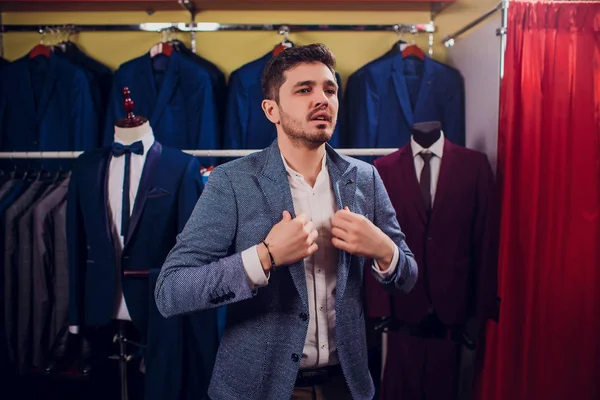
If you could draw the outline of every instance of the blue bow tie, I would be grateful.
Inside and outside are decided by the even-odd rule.
[[[138,141],[128,145],[124,145],[120,143],[114,142],[112,143],[111,150],[112,153],[115,157],[119,157],[127,153],[134,153],[139,155],[143,155],[144,151],[144,147],[142,141]]]

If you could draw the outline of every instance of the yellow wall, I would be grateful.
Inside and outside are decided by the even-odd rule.
[[[373,11],[346,11],[342,12],[324,11],[207,11],[197,14],[196,22],[247,23],[293,23],[364,24],[427,23],[431,17],[428,12],[413,11],[395,12]],[[292,32],[291,40],[298,44],[321,42],[329,46],[336,55],[338,63],[337,68],[344,81],[351,73],[364,64],[386,52],[398,38],[394,32]],[[232,32],[197,33],[197,52],[219,66],[227,75],[236,68],[267,53],[282,38],[274,32]],[[72,38],[86,53],[114,69],[124,62],[141,55],[160,39],[160,34],[143,32],[88,32],[77,35]],[[190,15],[184,11],[157,12],[150,16],[143,12],[31,13],[3,13],[2,20],[5,24],[77,24],[94,23],[125,24],[147,22],[186,22]],[[439,31],[435,35],[434,58],[444,61],[444,51],[441,39],[493,6],[498,0],[458,0],[458,4],[453,4],[443,11],[436,21]],[[26,54],[42,37],[36,33],[5,33],[4,38],[4,57],[12,61]],[[428,35],[423,34],[413,39],[422,49],[427,49]],[[189,42],[189,34],[179,34],[182,40]],[[404,40],[411,41],[413,37],[409,35]]]

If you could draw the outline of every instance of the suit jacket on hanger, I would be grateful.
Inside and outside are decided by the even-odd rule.
[[[459,71],[427,57],[422,62],[413,60],[404,60],[396,44],[393,49],[381,57],[367,64],[350,76],[346,89],[344,104],[340,109],[342,127],[343,145],[353,148],[399,148],[409,143],[413,124],[417,122],[440,121],[446,137],[455,144],[465,146],[465,124],[464,83]]]
[[[391,154],[375,161],[375,165],[381,176],[397,214],[399,222],[406,233],[408,245],[414,252],[420,271],[415,288],[406,296],[394,296],[395,316],[402,321],[413,324],[421,322],[427,315],[430,305],[445,326],[466,324],[468,318],[475,317],[480,323],[495,316],[497,292],[497,209],[493,174],[486,156],[482,153],[452,144],[449,140],[445,140],[443,154],[435,200],[428,227],[425,205],[416,175],[410,144]],[[381,290],[374,281],[367,276],[366,287],[366,306],[369,317],[381,317],[391,315],[389,295]],[[431,302],[426,294],[429,290]]]
[[[165,60],[163,55],[157,55],[154,60],[149,53],[125,63],[115,72],[104,134],[104,145],[112,143],[114,132],[114,123],[125,115],[123,104],[123,87],[128,87],[131,91],[131,97],[135,104],[134,113],[148,118],[156,139],[166,146],[188,150],[212,150],[221,148],[221,139],[218,115],[213,83],[209,72],[177,51],[173,51],[170,57]],[[166,68],[162,73],[154,70],[155,63],[163,64]],[[214,163],[214,158],[206,158],[199,161],[205,165]]]
[[[224,149],[260,149],[268,147],[276,138],[276,128],[265,116],[261,105],[264,98],[261,87],[261,75],[268,62],[273,56],[271,51],[266,55],[243,66],[233,72],[230,77],[228,85],[228,91],[224,138]],[[340,142],[339,131],[337,127],[329,143],[334,148],[338,147]],[[336,81],[341,88],[341,79],[336,72]],[[341,100],[341,89],[338,96]]]
[[[196,159],[176,149],[164,147],[157,140],[148,151],[133,209],[130,225],[121,256],[121,272],[122,288],[132,322],[143,335],[148,334],[148,340],[155,335],[178,336],[177,332],[150,332],[151,326],[156,320],[149,317],[155,307],[154,303],[149,303],[153,289],[150,279],[123,277],[125,271],[148,270],[159,270],[167,255],[175,243],[177,234],[182,230],[198,199],[201,189],[200,167]],[[76,160],[72,171],[67,200],[67,234],[70,273],[69,325],[104,326],[110,322],[113,314],[116,285],[115,271],[117,267],[108,211],[107,187],[109,162],[111,155],[110,147],[104,147],[84,153]],[[189,324],[200,326],[194,341],[195,348],[179,348],[179,361],[175,364],[171,362],[173,356],[165,347],[147,348],[148,354],[159,356],[154,365],[147,365],[146,379],[164,388],[172,388],[167,393],[161,392],[158,386],[148,392],[158,399],[175,399],[183,379],[180,374],[172,374],[170,370],[183,362],[183,355],[201,360],[214,357],[217,347],[217,319],[214,310],[183,317]],[[204,383],[205,391],[213,369],[209,371],[185,371]],[[183,322],[172,324],[165,323],[162,328],[178,329]],[[173,344],[159,340],[151,343],[168,347]],[[169,358],[161,361],[160,356]]]
[[[52,53],[47,60],[42,55],[30,60],[28,55],[4,67],[0,76],[0,148],[4,151],[80,151],[97,147],[98,139],[97,116],[91,94],[89,81],[84,71],[64,58]]]

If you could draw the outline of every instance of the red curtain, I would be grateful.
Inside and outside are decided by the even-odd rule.
[[[489,326],[488,345],[480,395],[483,400],[557,399],[582,400],[600,399],[600,43],[600,3],[542,3],[510,2],[505,71],[502,83],[498,159],[498,175],[502,196],[502,213],[499,270],[499,292],[501,299],[500,324]]]

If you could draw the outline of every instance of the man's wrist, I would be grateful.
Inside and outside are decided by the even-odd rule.
[[[390,267],[394,257],[394,251],[395,245],[393,241],[386,235],[383,245],[384,251],[375,259],[381,271],[386,271]]]
[[[259,244],[257,248],[260,262],[264,272],[267,276],[270,272],[272,267],[271,258],[269,254],[269,251],[267,247],[264,242]]]

